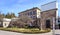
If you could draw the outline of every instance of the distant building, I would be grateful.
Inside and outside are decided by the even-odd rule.
[[[7,18],[3,18],[1,22],[0,20],[0,27],[4,27],[4,28],[8,27],[12,24],[14,23],[10,23],[18,20],[18,18],[13,18],[9,19]]]
[[[4,27],[5,28],[9,26],[11,19],[3,18],[1,22],[0,20],[0,27]]]

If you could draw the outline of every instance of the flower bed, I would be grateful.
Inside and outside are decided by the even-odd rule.
[[[35,34],[38,33],[46,33],[52,31],[50,29],[46,30],[42,30],[42,31],[37,28],[33,28],[29,29],[28,27],[28,29],[24,28],[0,28],[0,30],[10,31],[14,32],[25,33]]]

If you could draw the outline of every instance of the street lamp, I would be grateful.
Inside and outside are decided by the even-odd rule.
[[[53,31],[52,29],[53,35],[55,35],[55,17],[53,17]]]

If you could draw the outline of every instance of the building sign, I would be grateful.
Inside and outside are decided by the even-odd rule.
[[[57,1],[53,1],[53,2],[48,3],[41,6],[41,10],[44,11],[54,9],[58,8],[58,5]]]

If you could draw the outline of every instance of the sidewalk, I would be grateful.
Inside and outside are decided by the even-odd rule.
[[[0,35],[52,35],[51,32],[47,33],[44,33],[40,34],[42,33],[38,34],[30,34],[18,33],[15,32],[3,31],[0,30]]]
[[[52,29],[51,32],[46,33],[34,34],[30,34],[18,33],[14,32],[4,31],[0,30],[0,35],[53,35]],[[55,34],[58,35],[60,35],[60,30],[55,30]]]

